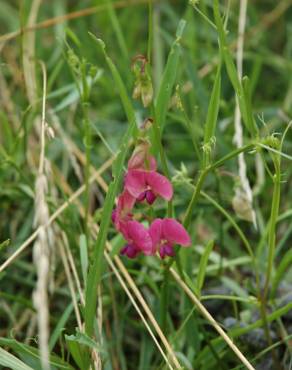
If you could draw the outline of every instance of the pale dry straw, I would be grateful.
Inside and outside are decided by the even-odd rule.
[[[45,172],[45,115],[46,93],[46,70],[43,62],[40,62],[43,76],[43,87],[42,108],[41,127],[40,136],[41,148],[38,173],[35,184],[35,211],[34,224],[39,230],[36,240],[33,247],[33,258],[36,266],[37,276],[36,286],[33,293],[33,302],[37,312],[38,332],[38,342],[41,360],[42,368],[46,370],[50,369],[49,360],[49,348],[48,344],[49,338],[49,315],[48,288],[50,269],[50,261],[51,249],[53,245],[53,233],[52,228],[46,226],[49,220],[49,209],[46,200],[46,195],[48,191],[48,187],[47,178]]]
[[[256,228],[256,216],[252,206],[253,198],[252,192],[247,175],[247,169],[244,154],[240,152],[238,159],[239,172],[238,173],[240,184],[236,190],[233,200],[233,205],[234,209],[241,218],[252,222]],[[244,33],[246,22],[247,0],[240,0],[240,7],[238,31],[236,61],[239,80],[242,78],[243,64]],[[238,99],[236,97],[235,118],[234,122],[235,128],[234,141],[238,149],[243,146],[243,131],[241,119],[241,116]]]

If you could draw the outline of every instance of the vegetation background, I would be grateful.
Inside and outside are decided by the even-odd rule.
[[[51,0],[0,0],[0,46],[1,52],[0,85],[0,246],[0,365],[4,369],[140,369],[292,369],[292,337],[291,164],[292,135],[289,129],[292,113],[292,4],[290,0],[171,1]],[[174,261],[142,256],[132,261],[118,254],[124,242],[111,225],[110,217],[115,197],[120,191],[126,162],[135,145],[143,121],[150,117],[155,119],[148,133],[153,153],[159,161],[159,170],[172,180],[175,192],[173,203],[175,217],[187,227],[193,242],[190,248],[178,251]],[[132,96],[135,80],[132,59],[143,54],[148,60],[145,72],[153,85],[154,97],[148,108]],[[164,217],[167,207],[161,202],[156,202],[153,211],[158,216]],[[239,132],[235,130],[234,120],[239,122]],[[151,83],[145,91],[151,95]]]

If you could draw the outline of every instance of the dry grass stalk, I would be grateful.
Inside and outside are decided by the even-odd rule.
[[[64,242],[64,246],[69,265],[72,271],[75,282],[80,299],[82,305],[85,306],[85,302],[84,293],[81,287],[81,285],[80,281],[74,261],[69,245],[68,239],[65,233],[63,231],[62,233],[62,237]]]
[[[41,119],[41,148],[38,172],[35,185],[35,211],[34,224],[39,230],[33,249],[33,258],[36,266],[37,276],[36,286],[33,293],[33,302],[37,312],[39,346],[42,368],[45,370],[50,369],[49,360],[49,348],[48,344],[49,338],[49,316],[48,287],[50,272],[50,251],[53,245],[53,232],[51,228],[46,226],[49,220],[49,209],[46,200],[46,195],[48,191],[48,187],[47,178],[45,172],[45,113],[46,91],[46,72],[44,64],[41,63],[43,78],[42,118]]]
[[[73,279],[66,254],[65,248],[63,244],[67,244],[64,242],[64,233],[62,233],[62,238],[63,240],[58,243],[59,251],[64,268],[72,300],[76,318],[79,330],[82,331],[83,327],[81,317],[78,306],[78,300],[77,295],[75,291]]]
[[[238,157],[239,172],[238,173],[240,183],[235,193],[233,200],[233,206],[238,216],[248,221],[254,222],[253,223],[256,228],[256,216],[252,206],[253,197],[252,192],[247,175],[246,163],[243,153],[240,153]],[[245,31],[247,4],[247,0],[240,0],[240,7],[238,33],[237,48],[236,59],[238,75],[239,79],[242,79],[243,63],[244,32]],[[236,97],[235,118],[234,123],[235,127],[234,142],[238,148],[243,147],[243,132],[241,120],[241,116],[238,99]],[[245,212],[241,212],[243,208]]]

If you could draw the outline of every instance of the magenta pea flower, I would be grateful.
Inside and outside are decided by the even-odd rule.
[[[121,227],[122,224],[132,219],[132,214],[131,212],[135,204],[136,199],[126,190],[124,190],[120,195],[118,198],[117,207],[113,210],[112,215],[112,221],[114,224],[117,230],[120,231]]]
[[[159,196],[168,201],[172,198],[173,194],[173,189],[171,184],[169,180],[164,176],[155,171],[150,171],[137,169],[133,169],[128,171],[125,178],[125,187],[128,192],[135,198],[139,201],[143,201],[145,198],[148,204],[152,204],[158,196]]]
[[[140,253],[147,255],[151,255],[153,250],[152,245],[152,240],[147,229],[139,222],[132,220],[134,221],[129,221],[121,224],[121,228],[120,230],[124,237],[128,242],[126,246],[121,249],[121,254],[126,255],[130,258],[134,258]]]
[[[191,245],[191,239],[188,233],[185,229],[177,220],[170,218],[166,218],[164,219],[155,219],[152,223],[149,229],[149,233],[151,237],[152,241],[152,254],[159,252],[162,259],[166,256],[174,256],[174,250],[173,248],[176,243],[184,247],[187,247]]]

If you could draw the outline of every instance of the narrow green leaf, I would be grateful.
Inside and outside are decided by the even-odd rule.
[[[218,66],[215,80],[208,108],[208,110],[205,128],[204,137],[204,144],[208,144],[212,138],[215,134],[216,125],[218,116],[219,108],[220,97],[221,81],[221,61]]]
[[[84,285],[86,287],[87,276],[88,272],[88,253],[86,241],[86,238],[84,234],[80,235],[79,243],[80,251],[80,257],[81,267]]]
[[[65,337],[67,341],[72,341],[96,350],[99,352],[106,353],[106,351],[99,346],[97,342],[85,334],[79,331],[77,331],[75,335],[69,335],[71,336],[66,335]]]
[[[41,369],[40,357],[38,348],[33,347],[29,345],[19,342],[14,339],[0,337],[0,345],[10,348],[18,355],[23,358],[27,359],[27,363],[28,362],[32,365],[33,369]],[[73,367],[55,354],[50,354],[49,362],[51,366],[59,370],[73,370]]]
[[[0,243],[0,251],[5,248],[9,246],[10,242],[10,239],[8,239]]]
[[[66,336],[66,343],[71,354],[74,360],[80,369],[87,369],[88,367],[87,359],[87,355],[85,355],[84,350],[81,345],[74,340],[70,339],[70,337]]]
[[[199,269],[197,279],[197,288],[199,295],[203,286],[205,278],[207,265],[209,257],[210,254],[214,246],[214,240],[212,240],[208,242],[205,248],[205,250],[200,260]]]
[[[163,129],[164,124],[165,122],[166,114],[171,96],[176,77],[178,67],[180,52],[181,51],[180,42],[186,23],[186,20],[181,20],[179,23],[176,34],[176,38],[172,45],[163,74],[161,82],[159,88],[155,105],[156,119],[159,126]]]
[[[253,115],[252,111],[251,96],[251,86],[249,78],[246,76],[244,76],[242,80],[243,89],[244,93],[245,102],[246,106],[246,118],[248,122],[248,126],[251,128],[252,134],[255,138],[256,135],[257,137],[258,131]]]
[[[64,329],[64,327],[70,316],[73,310],[73,303],[70,303],[67,307],[63,313],[56,326],[51,335],[49,342],[49,347],[50,351],[52,351],[59,338],[61,334]]]
[[[34,369],[29,366],[28,366],[13,355],[1,348],[0,349],[0,364],[9,368],[9,369],[16,370],[32,370]]]

